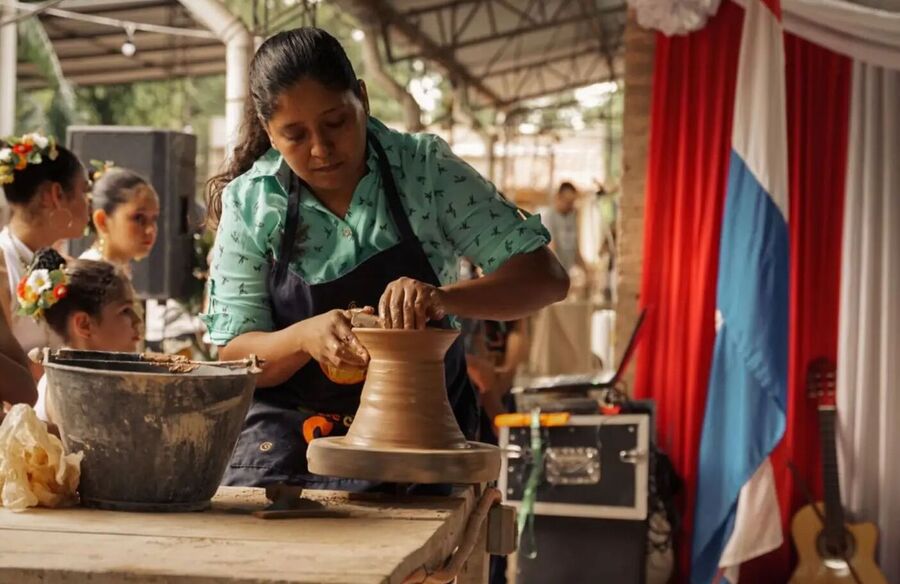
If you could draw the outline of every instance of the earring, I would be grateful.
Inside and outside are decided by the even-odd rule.
[[[98,237],[96,246],[99,253],[101,257],[105,257],[105,252],[106,244],[105,240],[102,235]]]
[[[68,215],[68,220],[65,227],[68,229],[72,227],[74,220],[72,213],[67,209],[56,209],[51,212],[51,217],[55,217],[59,211],[65,211]]]

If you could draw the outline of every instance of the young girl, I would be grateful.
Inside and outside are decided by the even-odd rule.
[[[80,259],[67,261],[51,247],[38,251],[28,272],[17,287],[19,313],[44,321],[60,337],[67,348],[83,350],[130,352],[135,350],[140,338],[139,331],[140,319],[134,309],[134,300],[131,285],[126,275],[110,263]],[[47,420],[45,401],[46,395],[46,376],[38,383],[38,396],[35,410],[41,419]]]
[[[15,337],[26,353],[35,347],[55,346],[59,343],[44,324],[15,314],[15,289],[31,262],[36,250],[54,245],[61,241],[81,236],[88,221],[87,176],[82,165],[72,152],[56,144],[53,139],[33,133],[0,140],[0,185],[12,211],[10,222],[0,233],[0,250],[3,254],[0,269],[4,271],[7,281],[3,287],[7,294],[0,294],[0,304]],[[40,368],[33,368],[36,379],[40,375]]]
[[[145,178],[127,169],[112,168],[103,172],[92,186],[92,202],[93,206],[92,221],[96,236],[93,246],[81,255],[81,259],[102,260],[110,262],[123,270],[130,277],[131,273],[130,262],[145,258],[153,248],[157,234],[157,224],[160,208],[158,195]]]

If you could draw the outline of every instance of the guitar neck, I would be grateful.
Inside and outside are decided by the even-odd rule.
[[[836,409],[832,406],[819,406],[819,422],[822,451],[823,477],[825,512],[825,536],[831,541],[842,541],[845,521],[841,499],[836,442]]]

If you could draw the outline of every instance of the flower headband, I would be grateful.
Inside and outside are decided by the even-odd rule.
[[[15,170],[23,170],[30,164],[40,164],[44,159],[55,160],[58,155],[57,143],[53,137],[47,137],[37,133],[32,133],[17,137],[12,136],[4,139],[8,146],[0,148],[0,185],[13,183]]]
[[[103,176],[116,166],[113,161],[105,160],[107,161],[92,159],[90,163],[93,169],[90,178],[92,184],[95,183]]]
[[[69,279],[61,267],[55,270],[41,269],[35,269],[23,276],[18,285],[16,290],[19,307],[17,313],[21,315],[30,316],[37,320],[42,318],[45,311],[67,296]]]

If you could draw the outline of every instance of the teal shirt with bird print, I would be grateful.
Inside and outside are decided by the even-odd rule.
[[[385,150],[412,227],[442,285],[456,283],[459,275],[459,258],[466,257],[489,274],[514,255],[533,251],[550,242],[550,236],[537,215],[527,217],[498,193],[494,185],[456,156],[442,138],[428,134],[408,134],[392,130],[372,117],[367,126]],[[257,160],[252,168],[228,184],[223,194],[223,207],[212,257],[209,306],[203,317],[213,343],[223,346],[238,335],[253,331],[275,331],[266,284],[272,258],[277,259],[287,210],[287,185],[291,184],[291,171],[278,151],[272,149]],[[305,189],[300,193],[301,253],[295,253],[289,268],[310,284],[320,284],[341,277],[372,256],[400,242],[385,198],[374,149],[367,147],[367,172],[355,189],[346,217],[337,217]]]

